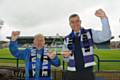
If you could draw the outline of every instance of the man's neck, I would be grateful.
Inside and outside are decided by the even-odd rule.
[[[80,30],[78,31],[73,31],[76,33],[80,32]]]
[[[80,33],[80,30],[76,30],[78,31],[74,31],[74,33]]]
[[[73,31],[76,33],[80,32],[80,29],[76,30]]]

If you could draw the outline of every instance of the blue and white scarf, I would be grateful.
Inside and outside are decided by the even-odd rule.
[[[43,48],[42,47],[41,53],[37,53],[35,48],[32,48],[31,51],[30,60],[31,64],[31,68],[33,69],[29,70],[30,76],[30,77],[35,78],[36,76],[36,74],[39,74],[39,77],[50,77],[50,71],[48,68],[49,61],[48,63],[49,59],[47,55],[48,50]],[[38,62],[39,66],[42,66],[38,69],[40,70],[37,70],[38,65],[37,64]],[[40,72],[38,73],[36,72]],[[38,77],[38,76],[37,75],[37,77]]]
[[[93,43],[94,45],[91,31],[91,29],[87,29],[81,28],[79,37],[80,39],[80,43],[82,50],[83,58],[84,62],[84,66],[85,68],[88,67],[92,66],[96,64],[94,60],[94,56],[93,53],[94,55],[93,47]],[[67,46],[70,51],[74,52],[75,48],[75,46],[74,41],[75,37],[73,30],[69,35],[65,37],[65,39]],[[70,71],[76,71],[75,65],[74,54],[72,54],[69,58],[69,60],[67,69]]]

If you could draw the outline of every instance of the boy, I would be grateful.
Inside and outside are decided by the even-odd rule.
[[[18,49],[18,45],[16,40],[17,40],[20,34],[20,32],[19,31],[16,31],[12,32],[11,40],[9,46],[10,51],[12,54],[14,56],[19,59],[24,59],[25,61],[25,80],[52,80],[50,75],[51,71],[51,64],[57,67],[60,65],[60,61],[56,55],[56,54],[52,52],[48,52],[44,47],[45,43],[45,39],[43,35],[42,34],[38,34],[34,36],[33,45],[33,47],[32,48],[28,48],[24,50],[20,50]]]

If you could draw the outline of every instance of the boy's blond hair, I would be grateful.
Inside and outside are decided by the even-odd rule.
[[[45,37],[40,33],[39,33],[34,36],[34,40],[36,38],[39,40],[45,41]]]

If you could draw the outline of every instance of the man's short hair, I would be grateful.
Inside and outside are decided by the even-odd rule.
[[[69,16],[69,20],[74,17],[76,17],[80,18],[78,14],[73,14]]]

